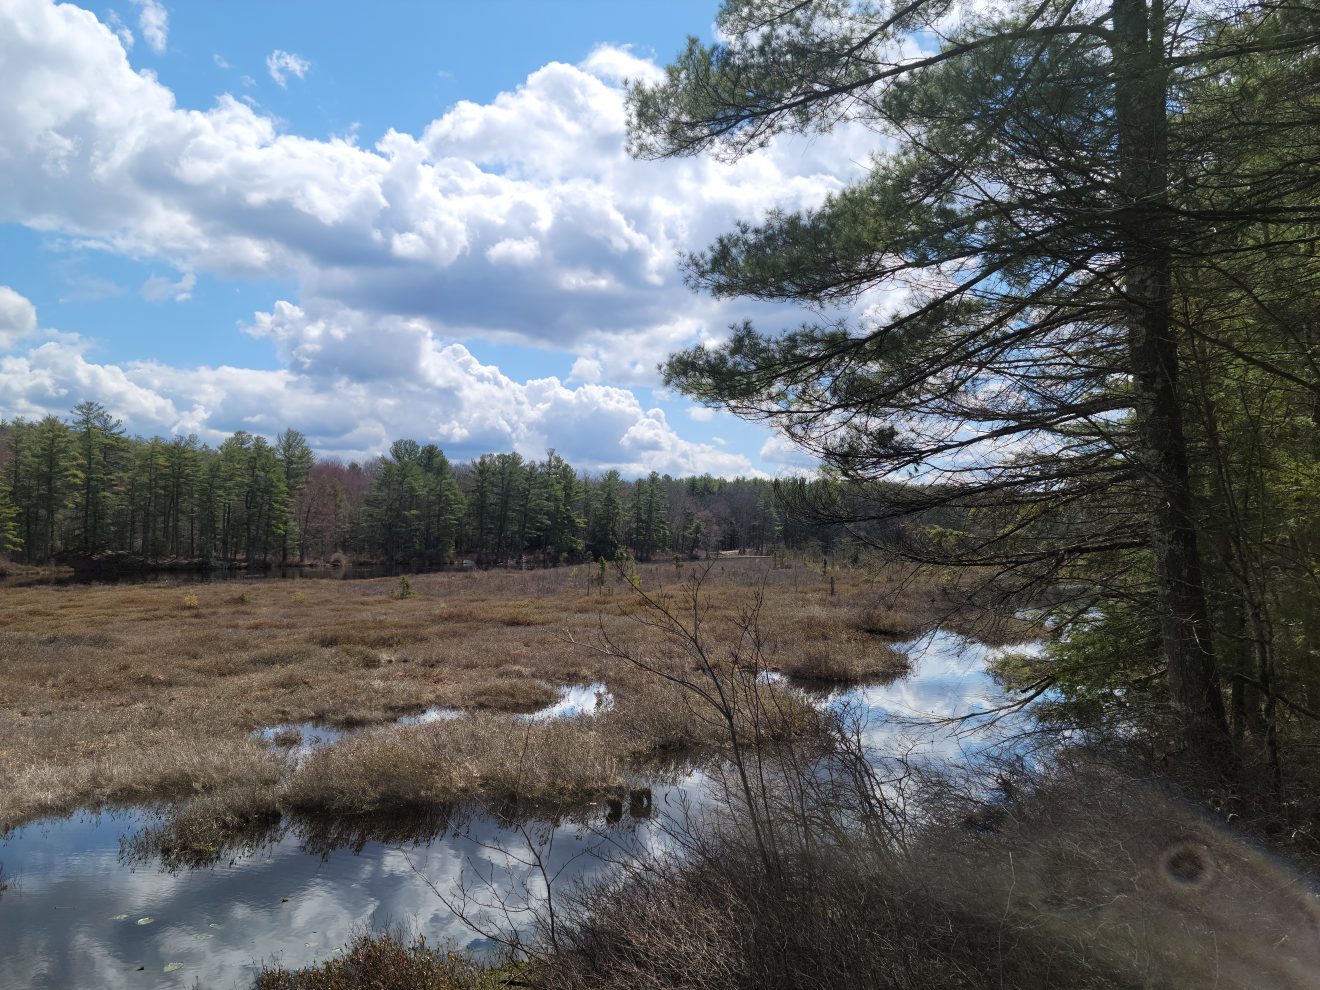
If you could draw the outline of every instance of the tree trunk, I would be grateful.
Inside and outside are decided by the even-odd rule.
[[[1162,0],[1114,0],[1113,12],[1119,181],[1126,214],[1119,227],[1120,246],[1127,260],[1125,288],[1130,313],[1128,343],[1144,469],[1150,489],[1152,546],[1157,581],[1162,644],[1172,705],[1182,736],[1194,759],[1221,771],[1231,762],[1231,745],[1213,645],[1192,508],[1192,496],[1179,386],[1178,341],[1172,319],[1172,227],[1167,201],[1167,71],[1164,64]]]

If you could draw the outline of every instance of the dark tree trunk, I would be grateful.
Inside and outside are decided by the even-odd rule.
[[[1167,200],[1167,73],[1164,65],[1162,0],[1115,0],[1113,8],[1119,179],[1126,213],[1119,226],[1120,246],[1128,262],[1124,287],[1129,305],[1129,351],[1144,468],[1150,490],[1152,547],[1156,573],[1162,644],[1174,714],[1193,757],[1216,769],[1225,769],[1231,759],[1231,745],[1213,645],[1198,547],[1179,385],[1178,341],[1172,318],[1172,232]]]

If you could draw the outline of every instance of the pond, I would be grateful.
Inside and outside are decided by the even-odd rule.
[[[349,826],[275,823],[266,835],[222,855],[216,864],[191,869],[161,858],[151,841],[162,820],[143,808],[29,824],[0,839],[0,859],[11,886],[0,897],[0,987],[188,988],[247,988],[264,960],[298,967],[333,955],[357,932],[405,924],[425,934],[430,942],[482,949],[482,942],[445,906],[467,883],[483,882],[514,903],[534,904],[545,892],[540,872],[528,864],[530,842],[558,886],[589,877],[665,840],[655,815],[679,813],[706,800],[705,778],[696,771],[632,800],[585,808],[574,822],[510,824],[485,813],[469,811],[444,819],[364,833]],[[880,753],[915,749],[937,758],[972,753],[986,744],[986,734],[913,724],[926,716],[945,717],[990,708],[1003,700],[984,667],[991,650],[951,634],[938,633],[904,646],[915,658],[911,675],[891,683],[820,693],[818,703],[846,707],[864,721],[864,738]],[[540,717],[577,717],[610,702],[601,685],[569,689]],[[332,745],[335,741],[306,726],[306,745]]]

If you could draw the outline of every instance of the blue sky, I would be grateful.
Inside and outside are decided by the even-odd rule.
[[[698,297],[684,287],[675,261],[681,251],[702,247],[739,217],[755,218],[773,205],[808,207],[859,175],[868,150],[865,137],[847,129],[824,138],[781,140],[742,161],[633,162],[624,154],[623,79],[652,77],[690,33],[710,38],[714,2],[277,3],[176,4],[138,0],[78,7],[41,0],[11,0],[0,7],[0,134],[0,417],[64,414],[81,398],[98,398],[140,434],[196,433],[212,442],[239,428],[268,434],[293,425],[327,455],[371,457],[400,435],[437,442],[454,458],[510,448],[535,457],[552,445],[583,468],[726,474],[803,470],[810,461],[762,428],[662,391],[655,365],[676,348],[721,340],[728,324],[749,316],[765,327],[795,324],[804,314],[767,305]]]

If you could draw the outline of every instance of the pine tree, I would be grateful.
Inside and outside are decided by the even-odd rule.
[[[283,468],[285,491],[291,502],[297,499],[308,480],[314,461],[313,453],[304,435],[296,430],[287,429],[276,437],[275,448],[276,456]],[[295,520],[291,518],[285,530],[281,553],[281,562],[288,563],[291,547],[298,547],[301,558],[299,531]]]
[[[75,406],[72,426],[77,450],[80,487],[78,514],[80,520],[78,542],[83,554],[94,555],[104,551],[106,536],[104,528],[111,511],[116,471],[115,459],[125,445],[122,423],[113,417],[103,405],[93,401],[84,401]]]
[[[1142,548],[1149,557],[1170,702],[1190,748],[1210,764],[1227,764],[1227,733],[1204,587],[1182,385],[1180,343],[1200,328],[1174,308],[1178,272],[1191,262],[1215,263],[1223,233],[1281,216],[1313,224],[1317,213],[1315,158],[1310,139],[1277,144],[1282,158],[1259,183],[1242,183],[1230,165],[1243,148],[1283,133],[1278,123],[1232,112],[1200,119],[1193,103],[1211,80],[1228,85],[1250,57],[1285,64],[1313,51],[1320,36],[1315,9],[1273,4],[1168,8],[1159,0],[1117,0],[1104,10],[1063,2],[1007,4],[948,26],[948,4],[920,2],[897,7],[788,0],[726,0],[719,15],[720,41],[711,47],[692,40],[658,85],[637,84],[630,98],[633,151],[652,158],[717,150],[737,156],[784,131],[812,132],[854,119],[898,142],[876,156],[870,174],[814,210],[770,213],[761,225],[743,224],[688,261],[692,282],[716,294],[831,305],[887,290],[887,310],[852,322],[839,318],[769,336],[744,323],[725,347],[685,351],[666,365],[666,382],[694,397],[778,425],[849,484],[851,500],[815,508],[831,520],[956,510],[964,524],[954,538],[907,545],[919,558],[996,565],[1033,583],[1083,575],[1101,597],[1132,570],[1121,552]],[[934,39],[939,49],[896,60],[893,49]]]

